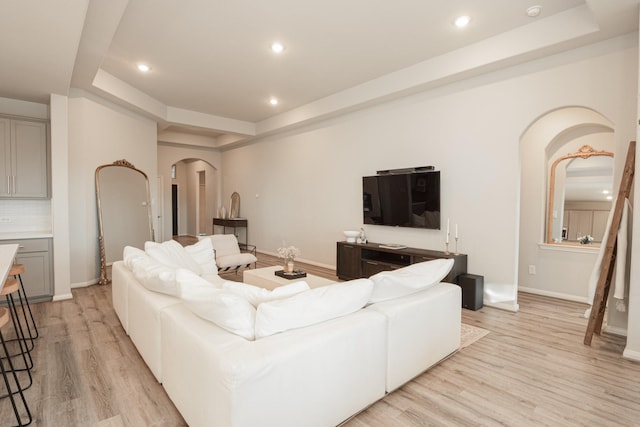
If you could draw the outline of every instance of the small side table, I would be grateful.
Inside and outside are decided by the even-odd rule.
[[[234,235],[236,235],[236,228],[245,228],[245,240],[244,245],[248,245],[248,220],[245,218],[237,218],[231,219],[217,218],[213,218],[213,224],[212,231],[215,235],[215,226],[219,226],[223,227],[223,234],[225,234],[227,228],[233,228]]]

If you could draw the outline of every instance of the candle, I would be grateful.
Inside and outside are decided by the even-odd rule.
[[[450,221],[451,220],[447,219],[447,228],[446,237],[446,241],[447,245],[449,243],[450,227]]]
[[[455,238],[458,239],[458,224],[456,224],[455,227]]]

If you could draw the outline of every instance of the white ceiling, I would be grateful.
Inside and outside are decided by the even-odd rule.
[[[0,57],[0,96],[47,103],[51,93],[67,95],[72,87],[91,92],[158,120],[161,138],[177,143],[185,132],[197,136],[201,144],[220,147],[387,100],[505,66],[558,52],[638,30],[638,0],[395,0],[325,0],[321,1],[279,0],[181,0],[5,0],[0,3]],[[464,30],[456,29],[451,22],[461,13],[471,16],[471,24]],[[287,49],[279,56],[269,50],[270,42],[280,40]],[[542,6],[541,16],[529,18],[525,10],[536,3]],[[153,69],[144,76],[134,68],[138,62],[147,62]],[[274,108],[267,103],[270,96],[277,96],[281,103]]]

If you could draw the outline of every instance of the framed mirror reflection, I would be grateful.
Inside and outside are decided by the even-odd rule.
[[[612,152],[596,150],[588,145],[584,145],[574,153],[567,154],[556,159],[551,166],[549,182],[546,243],[553,244],[586,245],[598,246],[603,238],[609,213],[612,203],[614,161]]]

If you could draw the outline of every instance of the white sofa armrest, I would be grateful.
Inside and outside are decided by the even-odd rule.
[[[387,355],[387,373],[386,388],[388,393],[406,383],[458,349],[460,345],[461,321],[461,292],[459,286],[447,283],[440,283],[426,290],[399,298],[374,304],[365,309],[382,313],[387,319],[388,340]]]

